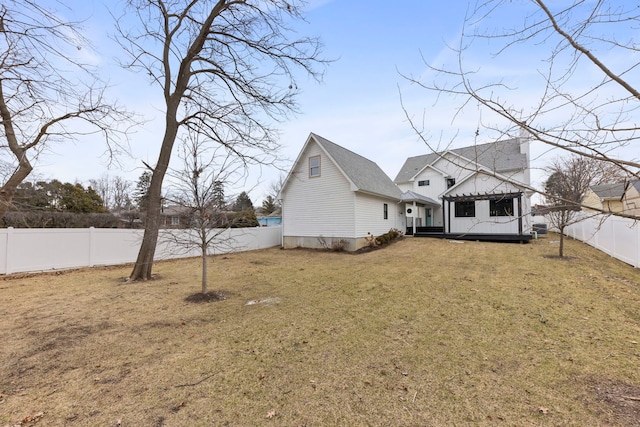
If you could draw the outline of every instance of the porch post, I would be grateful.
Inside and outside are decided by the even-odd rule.
[[[519,235],[522,235],[523,233],[522,213],[522,193],[519,193],[518,200],[518,227]]]
[[[413,224],[413,234],[415,237],[416,233],[416,211],[416,203],[414,199],[412,206],[414,206],[413,207],[412,226]]]

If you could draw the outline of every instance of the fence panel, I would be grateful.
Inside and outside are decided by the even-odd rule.
[[[630,264],[637,268],[640,267],[640,222],[631,219],[605,215],[590,217],[569,226],[565,229],[567,234],[575,239],[580,240],[614,257]]]
[[[101,229],[9,229],[0,229],[0,274],[4,274],[74,268],[101,265],[116,265],[135,261],[143,236],[143,230]],[[223,253],[261,249],[279,245],[281,241],[281,227],[260,227],[254,228],[224,230],[222,234],[225,238],[224,247],[211,253]],[[165,239],[167,231],[161,231],[155,260],[196,256],[200,253],[197,248],[187,251]]]

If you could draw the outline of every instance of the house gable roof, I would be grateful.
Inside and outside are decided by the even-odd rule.
[[[496,172],[503,172],[513,170],[526,169],[528,161],[526,154],[520,152],[520,139],[516,138],[507,140],[447,150],[441,152],[411,157],[407,159],[394,180],[397,183],[406,182],[410,181],[427,166],[433,164],[446,153],[452,153],[476,163],[479,165]]]
[[[474,179],[479,176],[483,176],[494,179],[506,185],[509,185],[521,191],[527,191],[526,187],[498,173],[483,167],[479,167],[478,170],[468,175],[451,187],[445,190],[440,196],[439,198],[450,197],[456,193],[460,188],[464,186],[466,182]],[[500,192],[495,192],[495,194],[501,194],[505,191]],[[509,190],[509,192],[513,192],[513,190]]]
[[[354,191],[364,192],[397,200],[400,200],[402,193],[399,189],[393,182],[382,170],[376,163],[332,142],[316,134],[311,133],[299,155],[295,163],[298,164],[309,143],[313,140],[324,151],[351,184]],[[282,187],[285,188],[289,181],[289,176]]]
[[[625,187],[625,192],[629,187],[633,187],[634,187],[636,191],[640,194],[640,179],[638,179],[634,180],[628,181],[628,187]]]
[[[594,185],[589,188],[602,200],[621,199],[624,193],[626,187],[626,183],[615,183],[609,184]]]
[[[414,192],[409,190],[402,194],[402,202],[414,202],[425,203],[436,206],[441,206],[441,203],[433,199],[423,195]]]

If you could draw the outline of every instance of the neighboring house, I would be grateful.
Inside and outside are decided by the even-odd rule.
[[[365,245],[368,234],[376,236],[383,234],[398,226],[399,204],[402,195],[400,190],[382,170],[373,162],[311,132],[286,179],[278,197],[282,201],[283,243],[284,248],[304,247],[317,248],[337,242],[343,241],[346,250],[354,251]]]
[[[584,211],[595,211],[622,212],[624,208],[622,199],[625,192],[626,183],[620,183],[593,185],[586,192],[582,203]]]
[[[416,235],[441,233],[446,237],[473,239],[525,241],[531,239],[529,145],[529,139],[524,137],[455,149],[408,158],[393,182],[404,192],[403,196],[407,233]]]
[[[625,213],[632,215],[640,215],[640,180],[631,180],[626,183],[624,194],[622,200],[623,205]]]
[[[177,205],[168,205],[161,208],[160,228],[187,228],[190,222],[189,208],[183,206]]]
[[[410,234],[474,239],[528,241],[531,237],[529,155],[529,139],[521,138],[457,149],[408,158],[394,182],[374,163],[311,132],[285,181],[279,197],[283,203],[283,244],[284,248],[299,247],[321,247],[334,241],[345,240],[348,250],[356,250],[365,245],[367,236],[384,234],[392,228],[398,228]]]

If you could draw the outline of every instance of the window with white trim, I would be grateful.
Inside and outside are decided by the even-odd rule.
[[[383,205],[383,219],[388,219],[388,205],[389,204],[385,203]]]
[[[421,180],[419,181],[418,182],[418,186],[428,186],[430,185],[430,181],[428,180]]]
[[[319,177],[321,172],[321,168],[320,155],[316,156],[309,157],[309,177]]]

